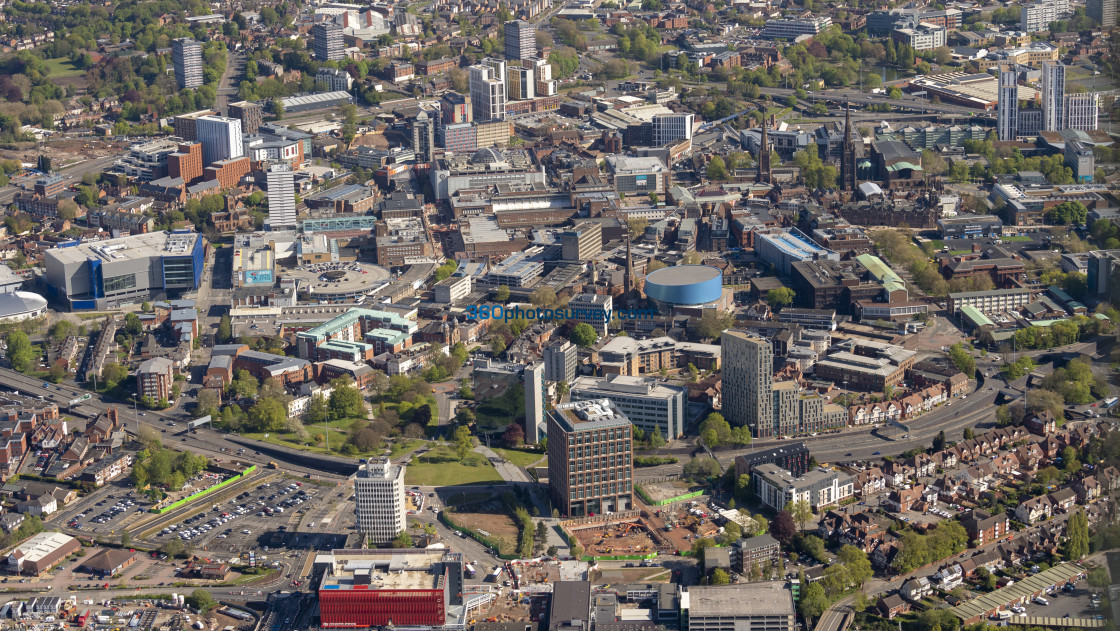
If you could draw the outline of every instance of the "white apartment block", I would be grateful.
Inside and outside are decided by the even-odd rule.
[[[895,29],[892,33],[892,38],[897,42],[907,44],[914,50],[932,50],[946,45],[947,39],[947,31],[944,27],[928,23],[919,23],[913,28]]]
[[[404,472],[404,466],[392,464],[388,458],[374,458],[360,466],[355,479],[355,510],[358,528],[372,543],[381,544],[390,542],[402,531],[406,530],[406,514]]]
[[[1065,94],[1065,105],[1064,109],[1065,123],[1065,128],[1086,131],[1097,130],[1099,124],[1098,120],[1100,107],[1100,95],[1095,93]]]

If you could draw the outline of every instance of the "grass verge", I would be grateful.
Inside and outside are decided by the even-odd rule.
[[[520,449],[493,448],[494,451],[513,464],[519,467],[528,467],[544,458],[545,454],[539,452]]]

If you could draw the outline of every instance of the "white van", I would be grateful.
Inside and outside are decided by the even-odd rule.
[[[1041,596],[1037,596],[1032,600],[1037,604],[1046,606],[1050,605],[1047,599]]]

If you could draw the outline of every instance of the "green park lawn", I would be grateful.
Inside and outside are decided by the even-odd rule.
[[[68,58],[61,57],[45,60],[45,64],[48,72],[48,76],[52,78],[61,78],[77,76],[84,74],[84,70],[74,66]]]
[[[1029,242],[1033,240],[1031,237],[1023,235],[1016,235],[1012,236],[1005,236],[1000,238],[1005,242],[1011,243],[1018,242]]]
[[[390,458],[395,459],[402,455],[413,451],[419,447],[422,443],[422,441],[414,439],[396,439],[390,445]]]
[[[490,462],[477,466],[464,465],[456,462],[424,463],[413,461],[406,469],[405,483],[409,485],[436,486],[451,486],[475,483],[496,482],[501,482],[502,478]]]
[[[493,448],[494,451],[513,464],[519,467],[528,467],[545,457],[545,454],[539,452],[520,449],[513,449]]]

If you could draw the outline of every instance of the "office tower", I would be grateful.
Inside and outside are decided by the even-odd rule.
[[[773,424],[773,349],[770,341],[753,336],[743,331],[727,330],[721,336],[721,353],[723,365],[723,414],[732,426],[747,426],[755,438],[771,437],[775,435]]]
[[[623,375],[608,375],[604,377],[581,376],[570,383],[570,392],[572,401],[608,399],[618,406],[634,426],[640,428],[649,436],[657,433],[666,440],[674,440],[683,434],[688,402],[687,388],[665,384],[654,378]]]
[[[176,80],[180,89],[187,88],[195,88],[203,85],[203,72],[202,51],[200,43],[190,38],[178,38],[172,41],[172,58]]]
[[[1043,120],[1042,131],[1060,131],[1065,128],[1063,113],[1065,86],[1065,65],[1060,62],[1044,61],[1042,65],[1042,106]]]
[[[758,164],[758,170],[756,178],[757,182],[771,182],[771,150],[768,139],[768,126],[764,114],[761,123],[761,139],[757,158]]]
[[[534,78],[534,68],[515,65],[507,66],[507,83],[506,90],[509,100],[527,100],[535,98],[535,92],[536,84]]]
[[[559,404],[548,412],[547,446],[549,455],[549,483],[553,506],[564,516],[578,517],[632,509],[632,425],[624,413],[608,398]]]
[[[473,120],[480,122],[494,120],[504,120],[506,101],[505,83],[502,77],[504,73],[500,74],[496,73],[494,68],[488,65],[474,65],[469,68],[470,98],[473,109]],[[504,64],[500,65],[504,71]]]
[[[1100,95],[1093,93],[1065,94],[1063,113],[1065,118],[1064,128],[1086,131],[1097,130],[1100,105]]]
[[[226,160],[240,157],[244,155],[241,121],[234,118],[219,116],[203,116],[196,119],[195,127],[198,140],[203,145],[203,161],[206,166],[220,160]]]
[[[357,528],[371,543],[382,544],[390,542],[402,531],[406,529],[406,514],[404,472],[404,466],[394,464],[387,458],[374,458],[360,465],[354,481],[355,512],[357,520]]]
[[[841,185],[844,190],[853,191],[857,188],[856,147],[852,137],[854,131],[851,126],[850,115],[850,102],[845,109],[845,117],[844,136],[841,149]]]
[[[272,165],[266,175],[266,180],[269,208],[268,223],[271,231],[296,227],[298,223],[295,198],[294,174],[287,165]]]
[[[598,256],[602,250],[602,232],[601,223],[588,221],[576,225],[561,233],[561,258],[566,261],[573,261],[586,262]]]
[[[433,161],[435,144],[435,122],[425,110],[420,110],[412,124],[412,143],[416,156],[416,163],[428,163]]]
[[[340,60],[344,57],[343,29],[332,23],[319,22],[312,27],[313,45],[314,58],[321,61]]]
[[[528,59],[536,54],[535,27],[532,23],[521,20],[513,20],[504,23],[504,45],[506,58],[510,60]]]
[[[695,115],[690,113],[686,114],[671,114],[657,115],[653,117],[654,146],[660,147],[668,143],[680,140],[691,140]]]
[[[1017,74],[1015,70],[1000,69],[999,76],[997,110],[997,117],[998,139],[1002,141],[1014,141],[1017,135],[1018,117],[1018,107]]]
[[[568,340],[559,340],[544,348],[543,352],[544,372],[544,379],[555,382],[566,381],[569,385],[575,379],[579,358],[578,347]]]
[[[236,118],[240,120],[242,125],[242,132],[245,134],[256,134],[263,120],[263,106],[258,103],[247,101],[240,101],[228,104],[228,115],[232,118]]]
[[[1117,0],[1087,0],[1086,7],[1087,15],[1101,24],[1102,28],[1110,28],[1117,25]]]

